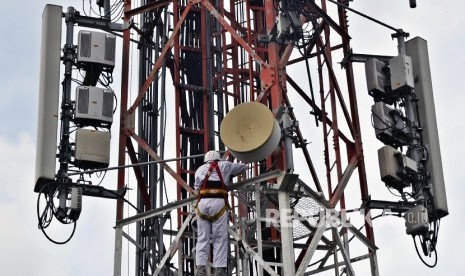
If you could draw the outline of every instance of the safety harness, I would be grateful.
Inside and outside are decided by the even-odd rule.
[[[211,223],[217,220],[229,209],[228,196],[227,190],[220,170],[217,161],[215,161],[210,164],[210,167],[201,185],[200,186],[198,198],[196,208],[196,212],[199,217],[203,219],[211,222]],[[225,202],[225,206],[215,214],[211,216],[201,213],[197,206],[202,198],[224,198]],[[215,169],[220,181],[210,181],[208,180],[213,170]]]

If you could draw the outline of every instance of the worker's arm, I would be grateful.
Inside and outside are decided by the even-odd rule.
[[[236,163],[228,162],[228,169],[231,176],[236,176],[241,174],[246,171],[248,167],[247,164],[241,163]]]
[[[194,179],[195,177],[194,185],[194,189],[197,190],[199,189],[204,178],[206,173],[205,170],[204,166],[200,166],[195,173]]]

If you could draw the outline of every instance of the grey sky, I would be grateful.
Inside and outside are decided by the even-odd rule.
[[[2,222],[0,229],[0,275],[45,275],[49,276],[102,275],[112,275],[113,268],[115,201],[103,199],[84,198],[83,211],[77,225],[76,234],[68,244],[61,246],[50,243],[37,227],[36,208],[37,194],[33,193],[39,64],[41,21],[43,7],[48,3],[61,5],[65,8],[72,5],[82,11],[82,1],[29,1],[26,8],[23,1],[4,1],[3,27],[0,31],[2,39],[0,76],[3,94],[0,103],[0,171],[3,187],[0,197],[0,211]],[[465,139],[463,120],[465,116],[463,86],[465,59],[463,51],[465,35],[462,29],[465,24],[465,18],[461,13],[465,8],[465,2],[457,0],[447,1],[417,0],[417,9],[409,9],[408,0],[375,1],[371,0],[354,0],[352,7],[368,14],[390,25],[405,29],[412,37],[420,36],[428,41],[441,149],[450,215],[442,220],[438,244],[439,261],[435,269],[426,268],[417,257],[410,236],[406,236],[403,219],[393,217],[381,218],[374,222],[375,236],[378,247],[378,261],[381,275],[463,275],[461,247],[465,246],[464,240],[461,235],[464,218],[461,213],[465,206],[463,198],[465,178],[462,158],[465,154],[465,147],[459,143]],[[389,30],[349,13],[353,52],[388,55],[396,55],[396,42],[391,39]],[[366,86],[362,65],[356,65],[356,78],[366,160],[368,165],[376,163],[376,151],[382,144],[375,139],[370,123],[369,110],[373,100],[365,93]],[[370,190],[374,198],[395,200],[385,190],[378,178],[377,166],[370,165]],[[114,188],[116,184],[110,174],[104,185],[109,188]],[[132,262],[129,272],[124,264],[124,275],[133,275]],[[61,228],[54,234],[66,236]],[[129,263],[126,250],[122,261]],[[361,272],[368,266],[364,262]],[[116,81],[114,87],[120,86]]]

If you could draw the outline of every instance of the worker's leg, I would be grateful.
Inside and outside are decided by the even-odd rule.
[[[215,271],[214,276],[228,276],[227,272],[227,268],[225,267],[219,267],[215,268]]]
[[[196,265],[199,266],[206,266],[208,259],[210,248],[211,224],[209,221],[201,219],[202,218],[197,217],[197,233],[196,256]]]
[[[228,230],[228,212],[225,212],[219,219],[212,223],[212,229],[213,251],[213,268],[227,268],[228,246],[228,239],[229,235]]]
[[[202,266],[197,266],[197,274],[195,275],[200,276],[207,276],[207,272],[206,267],[205,265],[200,265]]]

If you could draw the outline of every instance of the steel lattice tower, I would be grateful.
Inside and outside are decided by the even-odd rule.
[[[231,1],[203,0],[157,1],[143,0],[139,3],[125,0],[124,20],[133,26],[123,32],[121,107],[118,166],[126,165],[126,156],[134,164],[176,157],[175,165],[165,162],[133,168],[133,173],[138,185],[138,208],[143,212],[133,217],[124,217],[122,200],[118,200],[115,254],[115,275],[121,275],[121,246],[123,237],[130,239],[136,246],[136,275],[151,275],[155,272],[164,275],[194,275],[195,221],[191,208],[194,171],[203,163],[202,154],[211,149],[226,150],[219,136],[219,126],[229,110],[243,102],[258,101],[268,106],[276,115],[284,108],[292,121],[284,130],[294,144],[291,152],[282,146],[263,162],[253,164],[247,175],[231,193],[232,213],[230,272],[235,275],[309,275],[332,269],[337,273],[342,267],[349,276],[353,274],[352,263],[364,260],[372,276],[378,274],[373,228],[365,219],[364,233],[343,224],[338,227],[321,224],[320,211],[336,212],[343,220],[349,198],[368,200],[368,192],[352,63],[347,56],[351,50],[345,9],[332,5],[333,13],[329,13],[326,0],[312,1],[235,0]],[[285,9],[299,12],[299,19],[306,27],[304,43],[282,42],[273,38],[277,18]],[[293,228],[265,224],[266,209],[295,209]],[[130,71],[139,71],[138,95],[130,98]],[[351,232],[363,245],[363,250],[350,251],[348,236]],[[123,234],[122,227],[137,221],[137,233],[134,238]],[[118,189],[124,188],[127,171],[120,169],[118,173]],[[164,226],[170,217],[176,219],[177,231],[168,231]],[[342,70],[334,69],[335,57],[346,59]],[[167,186],[173,191],[175,185],[176,195],[169,203],[165,196]],[[318,141],[317,155],[309,149],[307,141]],[[310,266],[317,250],[321,253],[318,267]],[[130,48],[139,51],[139,61],[131,60]],[[278,188],[289,182],[295,183],[295,189]],[[349,186],[359,191],[357,195],[345,193]],[[167,125],[167,116],[173,116],[173,122]],[[296,179],[296,174],[308,176]]]

